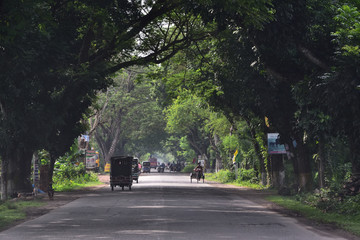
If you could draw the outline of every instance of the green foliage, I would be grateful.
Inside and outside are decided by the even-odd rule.
[[[193,171],[196,166],[195,164],[187,164],[182,170],[181,172],[188,173],[194,172]]]
[[[48,152],[49,151],[44,150],[40,150],[38,153],[39,158],[41,165],[48,165],[50,162],[50,156]]]
[[[235,179],[235,173],[229,170],[225,170],[223,169],[219,171],[218,172],[213,174],[212,179],[213,179],[218,182],[223,183],[229,183],[234,181]]]
[[[360,40],[360,13],[357,7],[348,5],[344,5],[338,8],[338,15],[334,18],[339,22],[340,26],[337,30],[333,35],[336,36],[340,44],[343,55],[348,56],[355,56],[360,57],[360,50],[359,46]]]
[[[186,137],[183,137],[180,139],[179,146],[181,149],[181,151],[177,151],[177,156],[182,157],[187,162],[192,162],[193,158],[197,156],[196,153],[190,145]]]
[[[198,155],[208,155],[208,148],[210,144],[209,135],[205,126],[206,122],[209,118],[210,110],[202,98],[198,97],[187,90],[183,90],[181,93],[165,111],[166,115],[166,123],[167,121],[166,129],[168,133],[173,135],[170,139],[179,139],[175,142],[174,140],[172,143],[177,144],[179,150],[179,145],[183,144],[183,147],[187,147],[185,143],[190,145],[195,153],[195,154],[191,156],[192,152],[187,149],[187,159],[192,159]],[[178,151],[175,155],[179,155]]]
[[[339,214],[345,214],[351,216],[360,216],[360,195],[354,196],[346,196],[342,197],[339,193],[329,189],[322,189],[316,193],[311,193],[299,194],[295,196],[295,199],[300,202],[317,208],[324,212],[334,213]]]
[[[148,70],[140,67],[133,67],[125,70],[114,77],[114,81],[115,85],[111,87],[105,92],[99,93],[97,102],[93,106],[96,110],[97,117],[102,119],[98,126],[96,126],[95,136],[104,154],[108,154],[112,141],[116,141],[116,150],[117,154],[135,154],[140,156],[149,152],[155,152],[162,149],[161,142],[166,140],[165,124],[163,111],[157,103],[157,97],[152,94],[154,87],[152,83],[147,78],[143,78],[140,82],[136,80],[140,73]]]
[[[98,178],[96,173],[90,172],[86,172],[85,167],[83,163],[75,164],[70,161],[60,162],[58,160],[55,164],[53,179],[53,187],[55,191],[65,191],[86,186],[86,184],[90,184],[99,183]]]
[[[343,200],[337,204],[336,209],[335,211],[339,213],[355,216],[360,216],[360,194],[359,194],[355,196],[345,196]]]
[[[360,236],[360,220],[358,208],[356,209],[351,207],[359,207],[359,199],[357,196],[355,199],[356,203],[352,200],[349,201],[351,206],[348,212],[339,213],[333,212],[326,212],[308,204],[305,201],[301,202],[292,197],[274,196],[266,198],[273,202],[289,209],[308,218],[324,223],[335,223],[339,227],[351,232],[359,236]],[[314,202],[313,197],[309,197],[309,202]],[[352,215],[351,208],[353,212],[355,210],[355,214]],[[300,197],[304,200],[307,198]],[[344,204],[347,205],[347,203]]]
[[[53,176],[54,183],[55,183],[63,181],[66,179],[74,179],[79,176],[85,176],[86,172],[85,167],[83,163],[78,163],[80,164],[76,165],[70,162],[62,163],[57,162],[56,164],[55,162],[54,177]]]
[[[209,181],[214,181],[226,184],[229,184],[237,186],[246,187],[253,189],[265,189],[269,186],[265,186],[260,184],[256,181],[240,181],[239,179],[235,180],[235,173],[234,173],[229,170],[220,170],[219,172],[215,173],[206,173],[206,179]],[[256,179],[252,178],[253,174],[249,173],[246,177],[254,180]]]
[[[228,150],[228,151],[233,153],[238,148],[239,144],[239,138],[235,135],[227,135],[223,137],[222,142],[224,149]]]
[[[258,183],[259,181],[256,171],[252,168],[248,169],[239,169],[238,172],[238,179],[236,179],[237,184],[238,183],[245,182],[254,183]]]
[[[81,176],[78,176],[72,179],[64,179],[61,181],[54,182],[54,186],[53,187],[55,191],[68,191],[81,188],[88,186],[94,186],[92,185],[102,184],[99,181],[96,173],[91,172],[85,174]]]

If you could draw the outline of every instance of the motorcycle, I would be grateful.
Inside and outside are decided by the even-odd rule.
[[[160,167],[159,165],[157,169],[159,173],[163,173],[165,168],[165,166],[164,165],[160,165]]]

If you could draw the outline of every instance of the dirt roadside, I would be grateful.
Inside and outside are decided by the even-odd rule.
[[[35,199],[45,204],[39,207],[31,207],[26,209],[26,218],[21,220],[16,221],[6,227],[0,228],[0,232],[15,226],[22,223],[41,216],[55,209],[75,200],[85,195],[93,192],[100,188],[101,188],[109,184],[109,175],[99,175],[98,178],[103,184],[98,185],[68,192],[55,192],[53,200],[50,200],[46,194],[40,194],[35,197],[31,197],[29,200]],[[15,199],[11,201],[17,201]]]
[[[345,231],[332,224],[322,224],[305,218],[297,213],[284,208],[266,200],[265,197],[276,194],[274,191],[260,190],[256,190],[213,182],[206,181],[214,187],[220,188],[224,191],[235,191],[246,199],[254,202],[269,209],[277,212],[285,216],[289,216],[295,218],[302,224],[306,226],[310,226],[316,230],[319,230],[331,233],[338,236],[351,240],[360,240],[360,238]],[[15,222],[5,228],[1,228],[0,232],[19,224],[41,216],[53,210],[88,194],[92,193],[98,189],[109,185],[109,175],[99,175],[99,179],[103,184],[69,192],[56,192],[53,200],[49,200],[46,194],[39,195],[38,200],[44,203],[44,205],[39,207],[31,207],[26,210],[26,218]]]

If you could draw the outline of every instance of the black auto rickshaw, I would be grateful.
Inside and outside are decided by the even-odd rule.
[[[133,161],[133,157],[119,156],[115,156],[111,158],[110,177],[110,184],[112,192],[114,189],[114,187],[118,186],[122,188],[123,191],[125,186],[129,188],[130,192],[132,184],[133,180],[133,176],[132,175],[133,169],[132,165]]]
[[[151,169],[150,164],[150,162],[146,161],[144,162],[143,163],[142,167],[143,173],[150,173]]]

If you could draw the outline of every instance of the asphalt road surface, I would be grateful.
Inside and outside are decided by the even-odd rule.
[[[0,233],[0,240],[43,239],[122,239],[126,240],[181,239],[207,240],[218,239],[242,239],[246,240],[257,239],[294,239],[309,240],[346,239],[300,223],[296,219],[282,215],[267,209],[265,205],[257,204],[245,196],[246,192],[234,189],[220,188],[211,184],[191,182],[188,175],[169,173],[153,173],[140,175],[139,183],[134,183],[130,192],[127,188],[123,191],[118,187],[112,192],[109,185],[56,209],[47,214],[14,227]]]

